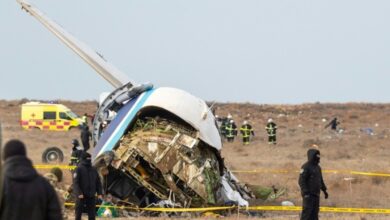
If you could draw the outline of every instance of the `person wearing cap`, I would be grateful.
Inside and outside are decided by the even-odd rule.
[[[271,144],[276,144],[276,133],[277,127],[276,123],[274,123],[272,118],[270,118],[269,117],[268,122],[265,128],[267,132],[268,136],[268,143]]]
[[[73,139],[72,142],[73,147],[72,148],[71,156],[69,165],[76,166],[79,164],[81,157],[82,152],[84,151],[83,147],[81,147],[78,140],[77,139]]]
[[[18,140],[11,140],[5,144],[3,152],[4,165],[3,188],[3,195],[0,210],[0,219],[9,220],[19,220],[23,219],[36,220],[40,220],[44,219],[49,220],[61,220],[62,218],[61,209],[57,195],[54,189],[46,179],[37,173],[33,166],[31,160],[27,159],[25,144]]]
[[[301,220],[318,220],[319,207],[320,201],[320,191],[322,190],[327,200],[328,196],[327,190],[322,175],[321,167],[319,166],[320,160],[320,151],[316,149],[309,149],[307,153],[308,161],[303,165],[300,172],[299,181],[298,181],[303,199],[301,218]]]
[[[237,134],[237,127],[233,119],[230,119],[229,123],[227,124],[225,128],[226,132],[226,137],[228,141],[229,142],[233,142],[235,137]]]
[[[250,141],[251,134],[253,136],[254,136],[254,132],[252,126],[248,123],[249,122],[245,120],[243,123],[243,124],[240,129],[241,134],[242,136],[243,144],[245,145],[249,145]]]
[[[83,210],[87,212],[89,220],[94,220],[96,214],[95,210],[96,206],[96,194],[102,200],[102,188],[100,178],[96,168],[93,167],[91,163],[91,155],[84,151],[81,156],[81,161],[73,174],[73,187],[76,199],[77,197],[75,210],[76,220],[81,220]]]

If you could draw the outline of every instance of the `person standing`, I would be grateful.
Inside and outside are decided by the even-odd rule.
[[[320,161],[320,151],[315,149],[309,149],[307,153],[308,160],[302,167],[300,172],[299,181],[298,180],[301,191],[301,194],[303,198],[303,205],[302,209],[301,220],[318,220],[319,207],[320,199],[320,190],[322,190],[327,200],[328,196],[327,189],[323,180],[321,168],[319,165]]]
[[[229,123],[232,118],[231,113],[230,115],[229,113],[227,117],[223,117],[221,120],[221,124],[220,128],[221,136],[225,139],[227,139],[227,132],[226,128],[229,124]]]
[[[227,124],[225,128],[226,130],[226,137],[228,142],[234,142],[234,139],[237,134],[237,127],[233,119],[231,119],[228,124]]]
[[[101,200],[102,198],[102,188],[100,178],[98,173],[96,169],[92,167],[91,160],[91,156],[88,152],[83,152],[81,157],[81,161],[75,171],[73,175],[73,187],[76,198],[77,198],[75,210],[76,220],[81,220],[82,213],[84,209],[88,214],[88,220],[95,220],[95,216],[96,214],[95,210],[96,206],[96,193]]]
[[[277,127],[276,123],[274,123],[272,118],[270,118],[269,117],[268,122],[265,128],[267,132],[268,136],[268,143],[271,144],[276,144],[276,135]]]
[[[251,134],[253,136],[254,136],[254,132],[252,126],[247,122],[249,121],[244,121],[243,124],[240,129],[241,135],[242,133],[243,143],[245,145],[249,145],[250,141]]]
[[[88,150],[90,147],[90,140],[92,140],[92,135],[90,131],[89,130],[89,126],[85,126],[80,129],[82,129],[81,132],[80,137],[82,144],[84,148],[84,151],[88,151]]]
[[[337,127],[340,123],[340,121],[339,123],[337,119],[336,116],[333,120],[328,123],[325,127],[325,129],[329,127],[330,125],[331,129],[332,130],[337,131]]]
[[[81,119],[83,124],[82,128],[83,127],[88,126],[88,114],[86,113],[85,112]]]
[[[24,143],[18,140],[11,140],[5,144],[3,153],[4,165],[3,188],[3,195],[0,210],[0,219],[15,220],[27,219],[32,220],[61,220],[62,216],[61,209],[57,195],[55,191],[48,181],[44,177],[40,176],[34,168],[31,161],[26,157],[26,149]]]
[[[78,140],[77,139],[73,139],[72,141],[72,145],[73,145],[71,154],[70,163],[69,165],[76,166],[79,164],[81,157],[82,153],[84,150],[80,145]]]

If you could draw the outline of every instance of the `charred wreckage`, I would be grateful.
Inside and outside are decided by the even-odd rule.
[[[167,87],[155,88],[150,84],[136,84],[104,59],[100,54],[94,51],[74,37],[30,3],[22,0],[17,2],[22,6],[22,8],[34,17],[78,55],[115,88],[113,92],[101,99],[99,108],[95,115],[93,129],[93,135],[95,146],[93,157],[93,162],[101,175],[106,193],[110,193],[120,201],[142,207],[163,203],[181,207],[202,207],[231,204],[242,206],[248,206],[248,200],[254,197],[246,186],[241,184],[225,166],[220,154],[222,147],[221,138],[214,117],[207,104],[202,100],[182,90]]]

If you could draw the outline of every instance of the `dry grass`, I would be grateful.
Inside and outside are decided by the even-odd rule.
[[[390,133],[390,104],[315,104],[293,105],[266,105],[236,104],[218,104],[217,114],[224,115],[231,113],[238,124],[243,121],[246,115],[251,114],[248,118],[254,127],[256,135],[252,144],[248,146],[242,146],[238,139],[235,143],[226,143],[222,152],[228,167],[234,170],[271,169],[282,169],[299,170],[301,165],[306,159],[306,151],[314,143],[318,145],[322,155],[321,165],[323,169],[330,169],[390,172],[388,162],[390,155],[389,137]],[[329,189],[330,199],[321,201],[323,206],[385,208],[390,207],[389,201],[390,195],[390,178],[355,176],[344,174],[325,174],[324,177]],[[41,154],[46,147],[57,146],[64,150],[66,161],[70,157],[71,139],[79,137],[79,131],[61,132],[23,131],[18,123],[20,116],[20,101],[0,101],[0,119],[3,124],[4,139],[18,138],[23,140],[28,146],[28,154],[35,163],[41,163]],[[288,200],[297,205],[301,204],[299,189],[297,182],[298,174],[293,172],[288,174],[273,174],[265,173],[253,174],[237,173],[238,178],[243,182],[267,186],[273,185],[287,187],[288,193],[277,201]],[[266,121],[270,117],[274,118],[279,127],[278,134],[278,144],[270,147],[266,142],[266,135],[264,129]],[[65,104],[79,114],[86,112],[93,113],[96,107],[96,102],[65,102]],[[330,119],[336,115],[341,121],[341,126],[345,131],[342,135],[324,129],[325,124],[322,119]],[[323,219],[364,219],[357,215],[337,215],[337,217],[326,215]],[[274,213],[272,217],[263,219],[297,219],[296,215],[284,215],[280,218]],[[371,136],[361,132],[360,128],[373,128],[375,135]],[[369,216],[366,219],[382,219],[378,216]],[[350,177],[354,178],[351,182],[344,179]]]

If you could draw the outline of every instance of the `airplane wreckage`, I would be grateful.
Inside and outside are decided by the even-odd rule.
[[[221,138],[213,115],[206,102],[184,91],[173,88],[154,88],[152,84],[136,84],[104,59],[100,54],[94,51],[71,35],[30,3],[21,0],[17,2],[22,6],[22,8],[34,17],[78,55],[116,89],[101,101],[95,116],[93,126],[93,138],[95,145],[93,156],[93,164],[97,168],[105,186],[105,193],[109,193],[120,200],[141,207],[146,207],[152,204],[162,203],[180,207],[202,207],[231,204],[242,206],[248,206],[248,200],[255,198],[248,188],[240,183],[225,166],[220,154],[222,147]]]

